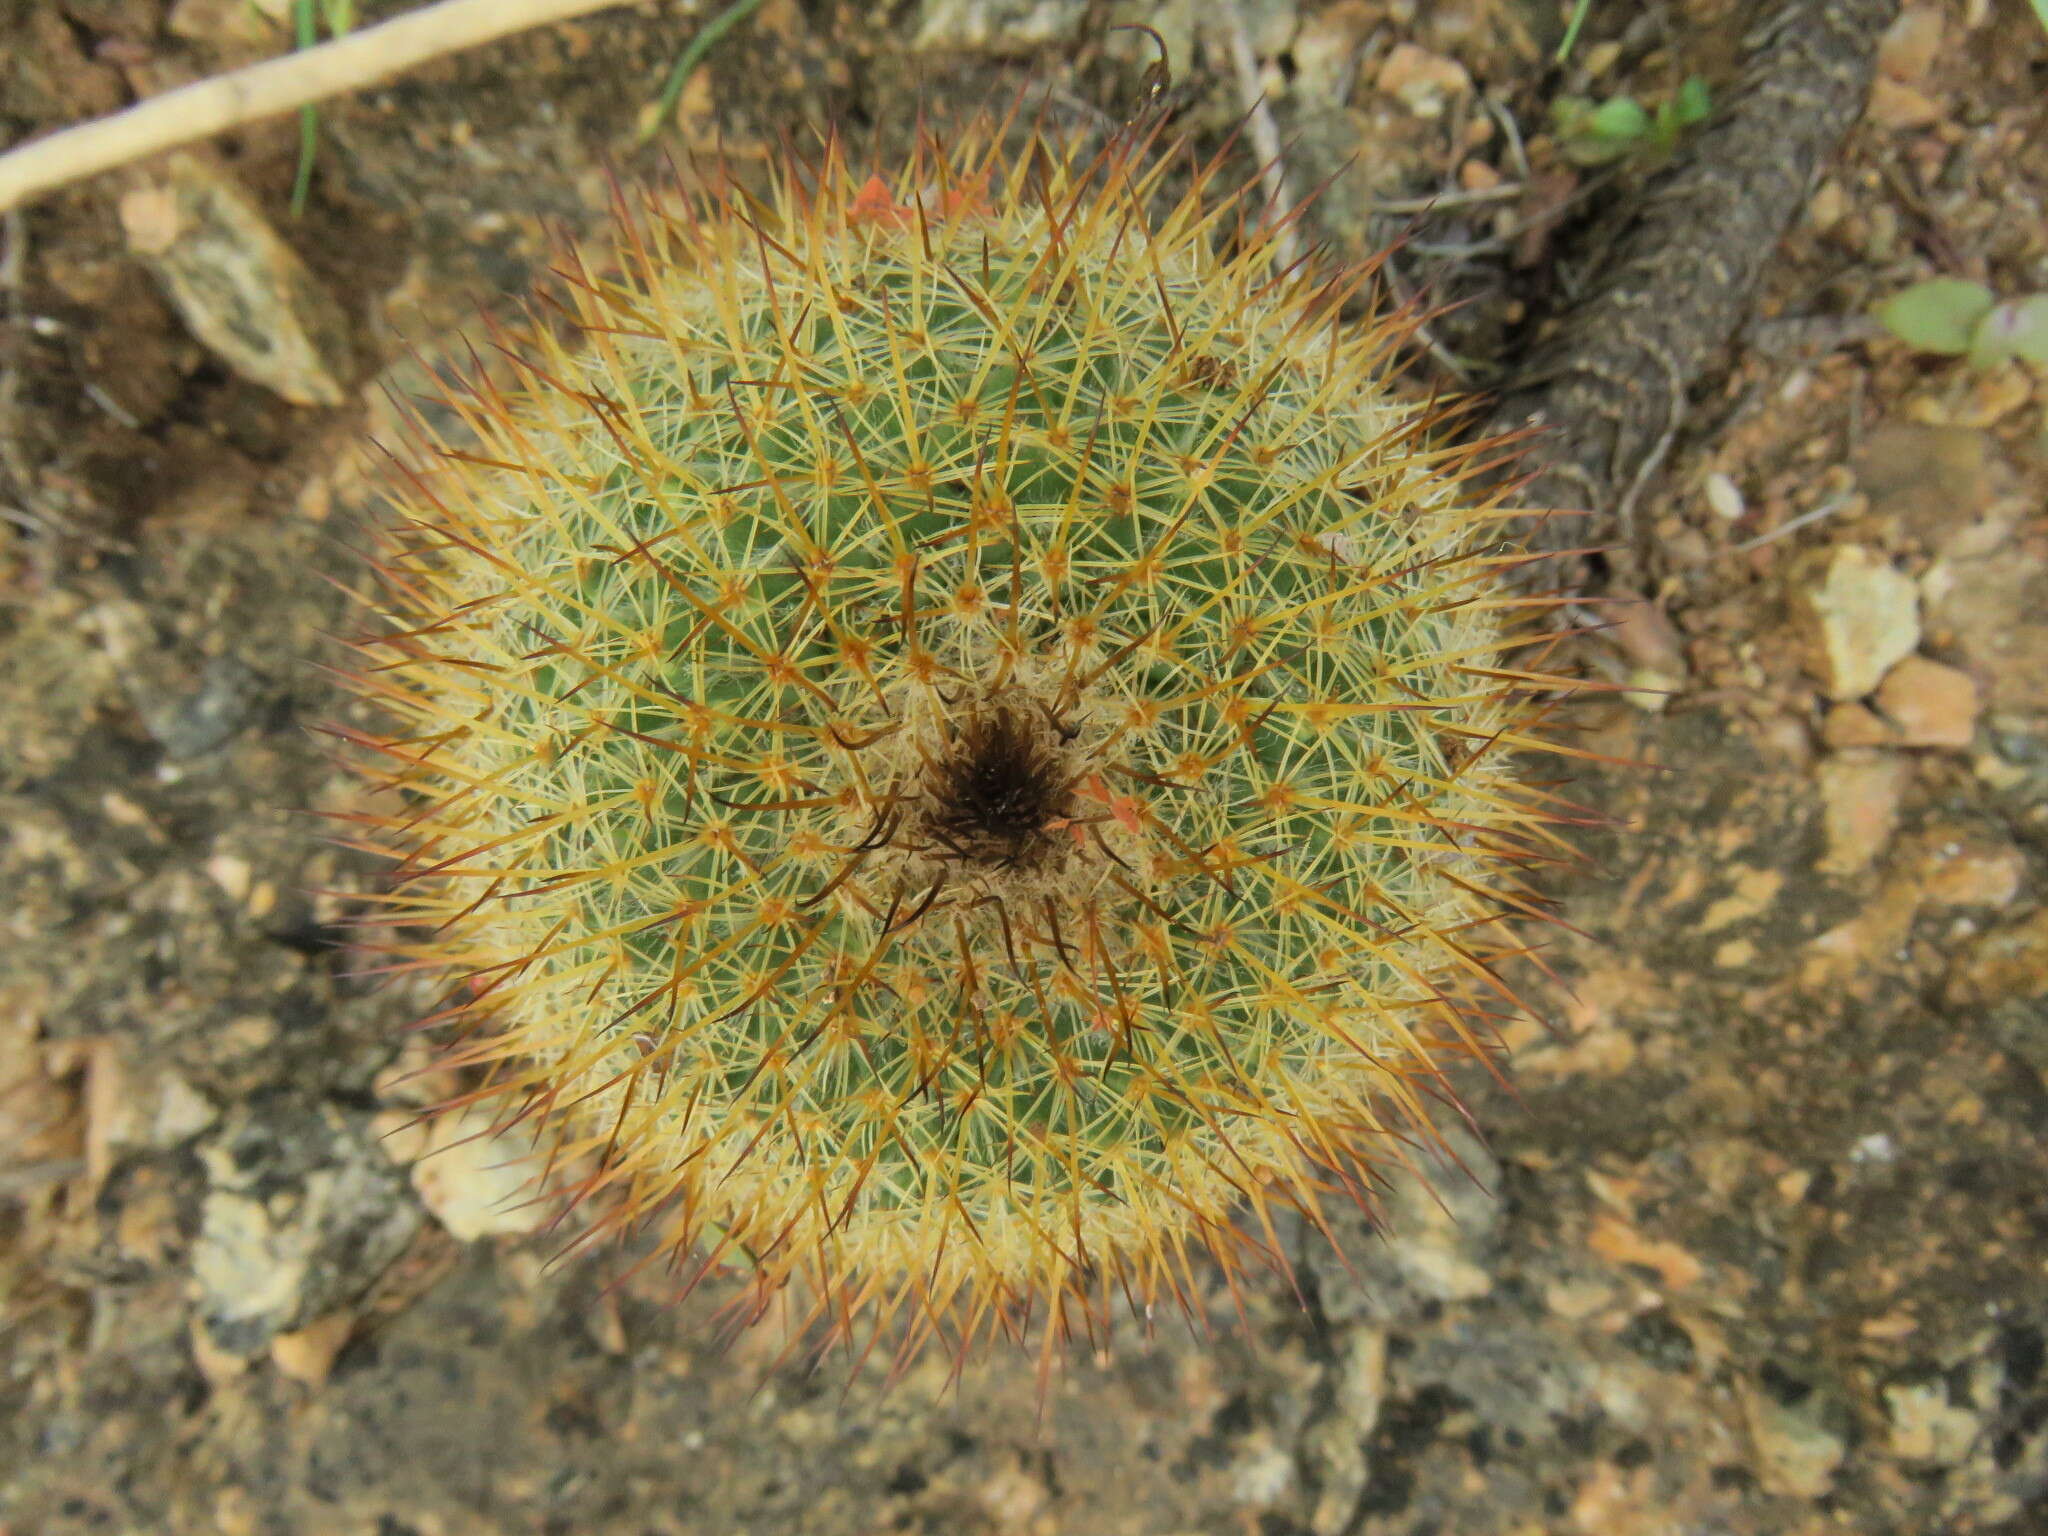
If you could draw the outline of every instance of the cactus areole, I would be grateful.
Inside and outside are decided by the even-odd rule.
[[[1556,848],[1554,802],[1514,773],[1560,683],[1513,664],[1502,509],[1473,486],[1495,444],[1444,446],[1388,373],[1412,320],[1342,318],[1369,272],[1291,269],[1219,175],[1130,132],[1087,152],[989,130],[874,176],[834,144],[777,174],[770,195],[625,193],[602,252],[564,255],[552,305],[502,342],[508,365],[447,387],[455,422],[402,451],[357,688],[380,704],[388,735],[349,734],[390,800],[367,834],[400,865],[375,923],[398,964],[450,975],[446,1060],[512,1136],[539,1138],[555,1185],[611,1229],[650,1234],[686,1269],[741,1268],[757,1305],[787,1288],[828,1332],[872,1324],[908,1341],[1096,1330],[1116,1297],[1189,1306],[1279,1251],[1270,1213],[1358,1198],[1428,1130],[1446,1059],[1489,1051],[1511,915],[1538,913],[1523,876]]]

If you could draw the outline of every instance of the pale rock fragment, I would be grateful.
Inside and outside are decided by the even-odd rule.
[[[1086,8],[1079,0],[925,0],[912,48],[919,51],[980,50],[999,53],[1037,49],[1072,35]]]
[[[232,370],[297,405],[338,406],[346,399],[345,381],[352,372],[347,322],[339,305],[268,222],[255,200],[228,171],[198,154],[182,152],[167,157],[161,170],[123,195],[118,209],[131,251],[149,268],[194,336]]]
[[[426,1150],[411,1166],[412,1185],[431,1214],[459,1241],[472,1242],[488,1236],[530,1234],[550,1219],[551,1204],[540,1197],[546,1170],[545,1154],[524,1137],[492,1135],[493,1120],[489,1113],[474,1109],[442,1116],[433,1122]]]
[[[1819,868],[1829,874],[1853,874],[1869,867],[1888,844],[1897,824],[1899,804],[1911,771],[1908,762],[1891,753],[1853,749],[1832,755],[1818,766],[1817,777],[1823,804],[1826,851]]]
[[[368,1142],[363,1118],[327,1105],[309,1113],[305,1107],[279,1103],[241,1113],[199,1152],[209,1180],[190,1264],[199,1325],[212,1346],[225,1355],[247,1357],[260,1353],[281,1333],[294,1332],[355,1301],[405,1248],[419,1227],[420,1211],[405,1195],[402,1178]]]
[[[1963,1461],[1984,1429],[1980,1416],[1970,1408],[1952,1403],[1945,1385],[1940,1380],[1886,1387],[1883,1394],[1890,1425],[1889,1450],[1901,1460],[1949,1465]]]
[[[1832,1489],[1834,1478],[1847,1452],[1846,1440],[1833,1421],[1842,1416],[1833,1401],[1815,1389],[1789,1403],[1767,1388],[1745,1384],[1743,1390],[1745,1415],[1756,1452],[1760,1482],[1769,1493],[1812,1499],[1822,1497]]]
[[[1888,560],[1866,547],[1851,544],[1835,548],[1801,588],[1797,598],[1812,636],[1811,665],[1831,701],[1850,701],[1869,695],[1890,668],[1914,651],[1921,638],[1918,588],[1913,580],[1894,569]]]
[[[355,1320],[349,1312],[338,1312],[323,1317],[305,1327],[273,1338],[270,1347],[271,1361],[283,1376],[317,1388],[325,1382],[337,1357],[351,1335]]]
[[[1377,89],[1400,100],[1416,117],[1441,118],[1452,100],[1468,95],[1474,87],[1470,74],[1456,60],[1430,52],[1409,42],[1397,43],[1382,62],[1374,80]]]
[[[1900,744],[1913,747],[1967,748],[1971,743],[1981,702],[1976,684],[1968,673],[1914,654],[1899,662],[1886,674],[1874,698],[1879,711],[1897,727]]]

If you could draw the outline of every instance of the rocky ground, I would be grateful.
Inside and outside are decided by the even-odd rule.
[[[1484,1141],[1453,1137],[1463,1167],[1390,1195],[1386,1236],[1355,1232],[1348,1267],[1304,1240],[1301,1296],[1276,1281],[1197,1329],[1128,1330],[1110,1355],[1063,1360],[1044,1397],[1028,1360],[920,1365],[885,1395],[877,1363],[783,1361],[763,1333],[724,1345],[709,1292],[677,1303],[667,1276],[576,1254],[501,1197],[523,1170],[444,1127],[437,1156],[409,1122],[403,1028],[420,998],[348,973],[337,926],[376,877],[304,813],[352,803],[309,727],[343,709],[325,678],[372,460],[361,441],[480,301],[502,306],[538,273],[545,225],[590,226],[614,163],[639,171],[689,149],[756,161],[787,125],[829,115],[890,143],[920,97],[936,115],[1031,84],[1062,132],[1097,132],[1143,105],[1152,43],[1107,22],[1149,21],[1170,51],[1170,105],[1213,143],[1245,105],[1232,18],[1285,139],[1291,192],[1329,180],[1312,232],[1353,254],[1408,231],[1393,281],[1452,300],[1416,378],[1485,389],[1641,187],[1655,145],[1603,165],[1549,119],[1556,96],[1668,98],[1689,72],[1726,84],[1740,9],[1721,0],[1594,8],[1570,66],[1548,66],[1564,6],[1362,0],[1086,5],[1078,0],[768,1],[691,80],[654,147],[635,150],[642,109],[693,24],[682,5],[649,4],[498,45],[324,110],[311,201],[287,210],[298,136],[289,122],[45,201],[0,232],[0,1204],[0,1532],[300,1533],[1071,1533],[1092,1536],[2048,1531],[2048,384],[2041,373],[1916,354],[1862,320],[1872,303],[1927,275],[1974,277],[2005,296],[2048,289],[2048,37],[2021,0],[1915,1],[1891,33],[1867,116],[1781,249],[1763,310],[1631,509],[1655,586],[1574,656],[1622,690],[1576,714],[1577,744],[1630,767],[1586,766],[1574,793],[1615,821],[1555,889],[1570,924],[1527,985],[1540,1019],[1511,1031],[1511,1086],[1465,1084]],[[19,136],[281,47],[267,0],[41,0],[0,10],[0,135]]]

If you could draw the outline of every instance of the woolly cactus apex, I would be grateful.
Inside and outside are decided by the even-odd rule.
[[[452,389],[461,430],[424,440],[402,480],[360,687],[399,723],[366,747],[372,772],[412,802],[369,832],[400,864],[381,918],[400,964],[452,973],[449,1055],[506,1125],[537,1133],[602,1227],[656,1231],[676,1258],[746,1267],[759,1305],[792,1282],[827,1332],[873,1323],[904,1341],[1096,1329],[1112,1296],[1194,1303],[1205,1250],[1229,1279],[1278,1254],[1269,1212],[1367,1196],[1376,1170],[1423,1135],[1446,1055],[1486,1054],[1508,913],[1537,911],[1521,873],[1556,850],[1551,803],[1512,771],[1554,682],[1510,665],[1497,509],[1469,488],[1480,451],[1440,448],[1386,379],[1405,320],[1339,321],[1364,274],[1302,277],[1236,215],[1212,164],[1159,212],[1170,160],[1129,136],[1088,159],[1035,140],[1007,161],[992,130],[884,179],[851,172],[840,150],[780,173],[771,196],[647,197],[621,212],[601,264],[564,259],[560,325],[530,324],[511,347],[517,381]]]

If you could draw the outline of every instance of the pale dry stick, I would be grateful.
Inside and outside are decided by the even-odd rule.
[[[624,4],[627,0],[445,0],[329,42],[164,93],[124,111],[43,137],[0,155],[0,212],[66,184],[166,150],[370,85],[429,60],[553,22]]]
[[[1372,212],[1391,215],[1433,212],[1445,208],[1514,200],[1523,196],[1527,188],[1520,182],[1504,182],[1491,188],[1446,190],[1416,197],[1374,200],[1370,206]]]
[[[1776,541],[1826,518],[1849,506],[1855,498],[1849,493],[1840,493],[1776,528],[1734,546],[1732,552],[1738,554],[1747,553]]]
[[[7,330],[0,338],[0,473],[23,505],[0,504],[0,518],[26,530],[49,532],[57,521],[34,505],[34,480],[16,435],[16,406],[21,378],[15,353],[20,344],[20,330],[26,319],[21,297],[26,265],[27,236],[26,221],[17,211],[0,214],[0,322]]]
[[[1250,134],[1269,208],[1269,221],[1278,227],[1276,250],[1283,265],[1292,264],[1299,252],[1299,236],[1292,219],[1296,207],[1287,182],[1283,145],[1269,102],[1260,88],[1258,66],[1240,6],[1233,0],[1222,7],[1224,14],[1224,38],[1247,115]]]

